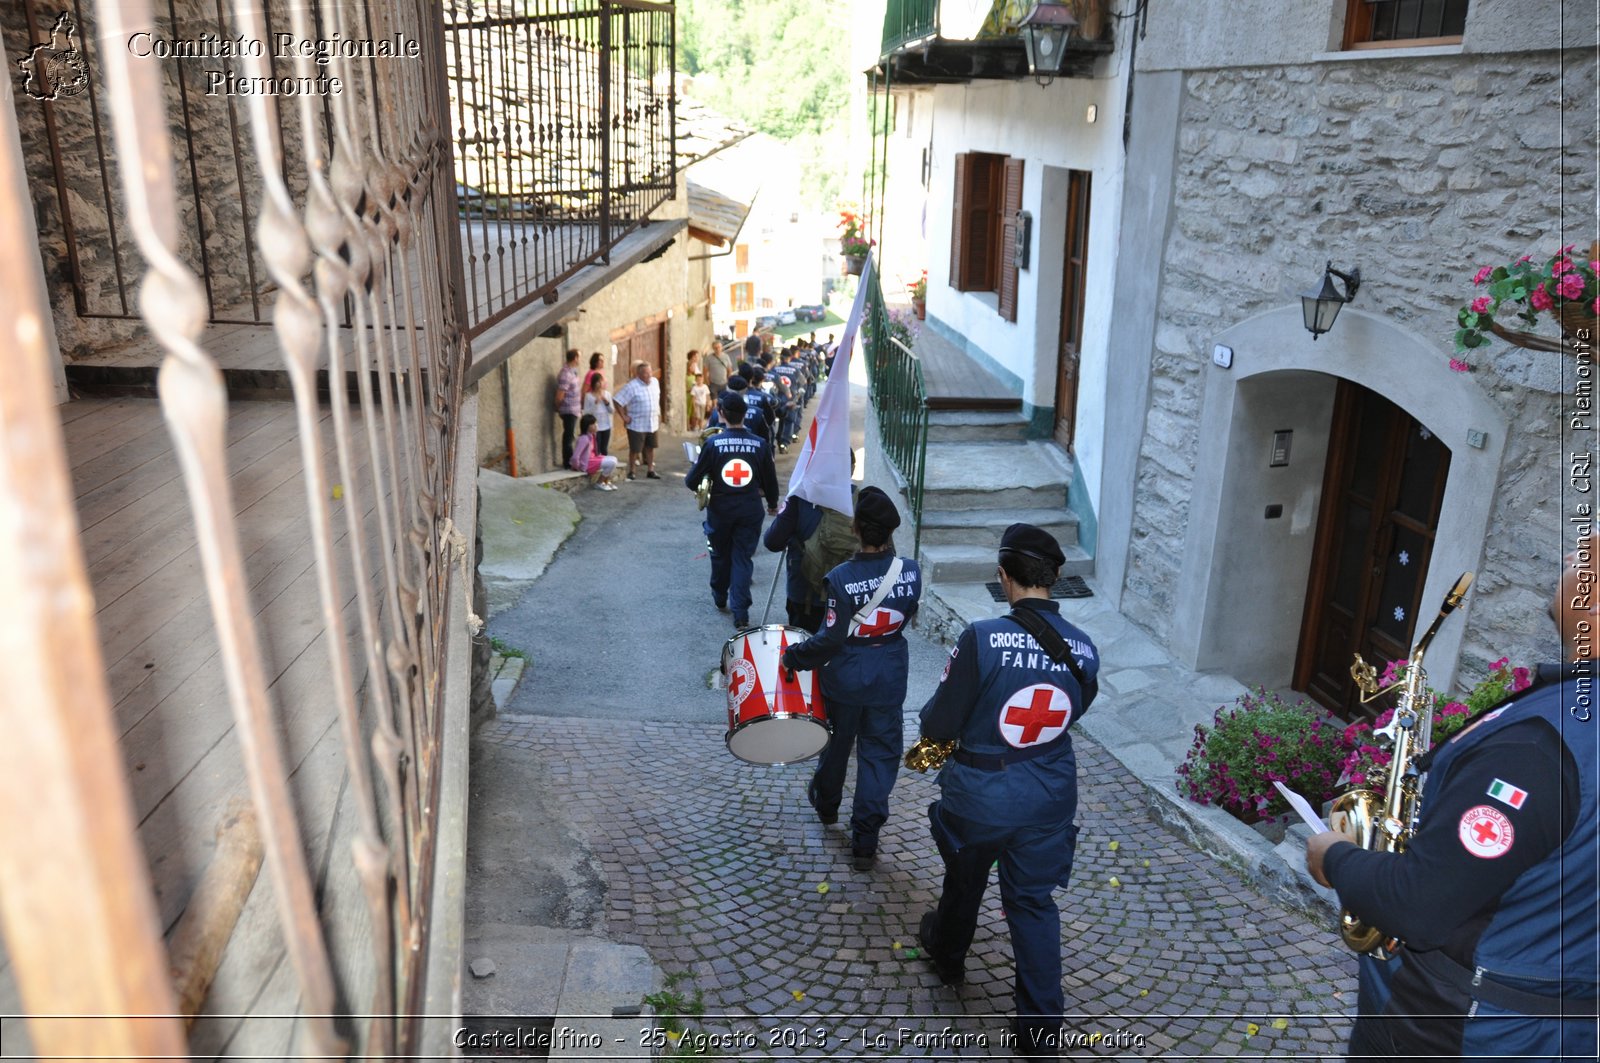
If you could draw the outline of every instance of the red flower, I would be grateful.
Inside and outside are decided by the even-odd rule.
[[[1487,266],[1483,266],[1475,275],[1473,281],[1474,285],[1480,285],[1489,278],[1493,271],[1493,267]]]

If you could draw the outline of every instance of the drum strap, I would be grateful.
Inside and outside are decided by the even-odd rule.
[[[897,582],[903,567],[903,559],[896,555],[892,560],[876,592],[851,619],[858,625],[866,625],[877,609],[888,596]]]

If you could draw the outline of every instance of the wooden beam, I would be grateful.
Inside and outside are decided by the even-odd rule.
[[[170,983],[144,854],[137,843],[123,761],[117,742],[78,528],[68,464],[48,366],[48,323],[38,317],[44,298],[36,275],[37,244],[25,235],[33,222],[25,200],[0,196],[0,350],[5,350],[5,386],[0,388],[0,602],[0,659],[6,662],[6,689],[0,703],[0,894],[0,917],[36,1055],[60,1058],[183,1057],[186,1049]],[[25,171],[12,136],[0,134],[0,188],[22,179]],[[8,89],[0,100],[0,127],[13,124],[15,112]]]

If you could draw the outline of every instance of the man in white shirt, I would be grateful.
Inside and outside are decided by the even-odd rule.
[[[614,396],[613,405],[626,427],[629,447],[628,480],[635,480],[635,461],[647,467],[647,479],[660,479],[654,464],[661,409],[660,382],[654,379],[650,365],[642,360],[634,364],[634,376]]]

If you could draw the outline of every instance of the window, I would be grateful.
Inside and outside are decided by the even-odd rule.
[[[739,244],[735,248],[736,268],[739,273],[748,272],[749,245]]]
[[[952,286],[961,291],[993,291],[999,295],[998,308],[1004,320],[1015,322],[1017,311],[1017,214],[1021,209],[1024,160],[995,154],[973,152],[956,155],[950,274]]]
[[[745,311],[753,309],[754,305],[753,296],[753,284],[748,282],[730,284],[730,290],[731,310],[736,311]]]
[[[1348,0],[1345,37],[1345,49],[1355,49],[1459,43],[1462,37],[1469,0]]]

